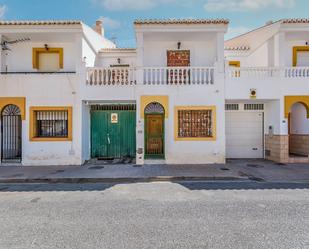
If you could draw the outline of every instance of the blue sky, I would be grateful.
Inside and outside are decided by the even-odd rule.
[[[87,24],[92,26],[96,19],[103,18],[105,23],[106,35],[109,38],[115,38],[119,47],[135,47],[135,39],[133,27],[133,21],[140,18],[144,19],[151,18],[226,18],[230,20],[230,29],[226,39],[262,25],[267,21],[272,20],[277,20],[283,18],[298,18],[308,17],[309,0],[0,0],[0,18],[6,20],[20,20],[75,19],[82,20]]]

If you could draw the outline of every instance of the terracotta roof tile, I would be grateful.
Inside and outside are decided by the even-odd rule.
[[[229,20],[225,19],[147,19],[145,20],[135,20],[134,24],[137,25],[143,24],[143,25],[147,24],[145,25],[153,24],[151,25],[170,24],[228,24],[229,22]]]
[[[296,23],[294,24],[300,23],[304,24],[305,23],[309,23],[309,18],[295,18],[293,19],[283,19],[282,18],[281,23],[286,24],[292,24]]]
[[[250,50],[250,47],[248,46],[236,46],[234,47],[227,47],[223,48],[226,50],[233,51],[246,51]]]
[[[136,52],[136,48],[104,48],[99,51],[101,52]]]
[[[13,21],[0,21],[0,26],[4,26],[19,25],[79,25],[83,23],[81,21],[73,20],[55,20],[37,21],[29,21],[31,20],[25,21],[17,21],[11,20]]]

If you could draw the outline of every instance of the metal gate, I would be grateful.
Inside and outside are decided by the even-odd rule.
[[[21,138],[22,134],[21,123],[21,113],[19,108],[15,105],[7,105],[3,110],[1,114],[1,162],[21,162],[22,150],[22,143]]]
[[[136,153],[136,105],[111,105],[91,106],[91,157],[105,159],[129,157],[135,157]]]

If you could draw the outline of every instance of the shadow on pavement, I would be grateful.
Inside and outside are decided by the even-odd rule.
[[[3,192],[59,192],[82,191],[103,191],[114,186],[117,184],[106,183],[102,183],[80,184],[72,184],[68,183],[64,184],[60,183],[27,183],[25,184],[0,184],[0,195],[2,191]]]
[[[265,182],[243,181],[183,181],[179,182],[172,182],[178,184],[190,190],[268,190],[291,189],[309,189],[309,182],[303,183],[269,183]],[[81,192],[86,191],[103,191],[112,187],[119,184],[125,185],[128,184],[139,184],[137,183],[93,183],[75,184],[63,183],[65,184],[57,183],[30,183],[26,184],[0,184],[0,193],[11,192],[71,192],[77,191]],[[154,184],[155,189],[155,182],[147,182],[150,184]]]
[[[275,189],[273,190],[280,189],[309,189],[309,182],[307,183],[300,183],[302,182],[294,183],[277,183],[249,181],[246,181],[242,182],[178,182],[178,184],[180,184],[188,189],[193,190],[270,190]]]

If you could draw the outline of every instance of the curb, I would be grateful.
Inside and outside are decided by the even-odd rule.
[[[248,178],[230,177],[188,177],[182,176],[178,177],[162,176],[156,177],[132,178],[41,178],[19,179],[1,179],[0,184],[21,183],[69,183],[73,184],[80,183],[127,183],[146,182],[150,182],[169,181],[173,182],[178,181],[240,181],[249,180]]]

